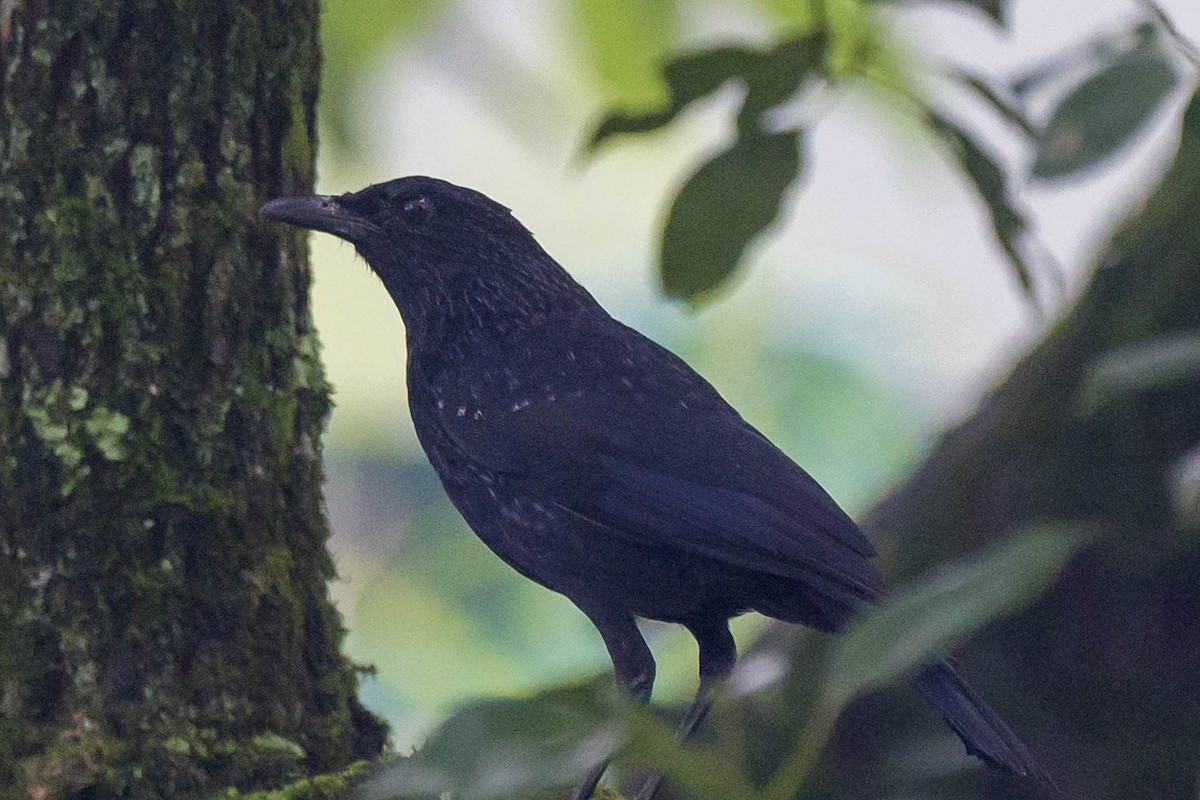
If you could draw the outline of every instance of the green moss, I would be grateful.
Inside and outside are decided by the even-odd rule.
[[[278,789],[242,792],[232,788],[214,796],[213,800],[335,800],[345,797],[355,784],[367,774],[371,765],[364,761],[359,761],[340,771],[305,778]]]
[[[317,75],[316,0],[288,3],[266,18],[232,2],[221,11],[182,2],[166,12],[151,0],[131,0],[120,13],[104,0],[84,0],[15,17],[15,36],[30,36],[0,80],[0,430],[0,527],[8,533],[0,546],[0,755],[0,785],[109,798],[196,796],[200,786],[277,786],[308,771],[333,770],[383,743],[382,727],[357,707],[355,669],[339,654],[342,630],[323,583],[331,573],[320,506],[319,440],[328,402],[305,299],[307,275],[301,239],[261,230],[254,210],[268,192],[310,190],[314,83]]]

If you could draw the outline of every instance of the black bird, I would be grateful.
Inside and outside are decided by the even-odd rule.
[[[406,177],[342,195],[281,198],[263,205],[262,216],[340,237],[354,244],[391,295],[406,325],[409,405],[418,438],[452,502],[478,536],[502,559],[526,577],[568,597],[594,623],[609,650],[619,682],[644,703],[650,699],[656,662],[634,622],[639,617],[683,624],[698,641],[701,687],[679,730],[689,736],[710,708],[714,691],[733,669],[737,653],[727,620],[749,610],[832,633],[843,630],[861,607],[882,597],[882,578],[870,560],[877,553],[857,526],[809,475],[742,418],[709,384],[677,356],[611,317],[537,242],[506,208],[480,193],[429,177]],[[1027,748],[947,662],[920,671],[911,683],[978,758],[1017,776],[1041,775]],[[600,763],[574,792],[576,800],[588,799],[605,768]],[[638,795],[651,798],[658,781],[651,777]]]

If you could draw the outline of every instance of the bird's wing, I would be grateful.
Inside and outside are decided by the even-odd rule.
[[[596,375],[567,384],[573,389],[495,404],[480,418],[447,406],[438,417],[442,428],[463,457],[506,478],[517,489],[587,520],[598,530],[644,543],[689,551],[755,571],[808,580],[820,575],[857,597],[868,598],[878,593],[881,581],[870,560],[876,552],[857,526],[810,476],[728,406],[706,382],[672,354],[653,345],[639,347],[632,364],[609,369],[602,358]]]

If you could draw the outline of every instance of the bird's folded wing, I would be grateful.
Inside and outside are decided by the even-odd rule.
[[[866,599],[877,593],[882,580],[870,560],[876,551],[854,523],[809,475],[727,406],[682,410],[664,403],[629,402],[622,393],[592,390],[547,403],[533,403],[519,411],[478,420],[446,415],[442,419],[446,432],[464,457],[500,474],[516,489],[584,518],[598,531],[652,545],[685,550],[754,571],[817,582],[828,581],[839,590]]]

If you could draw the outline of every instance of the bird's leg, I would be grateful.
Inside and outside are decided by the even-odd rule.
[[[655,675],[656,666],[651,652],[632,617],[624,613],[583,609],[600,633],[612,660],[617,680],[622,687],[642,703],[648,703],[651,696]],[[570,800],[589,800],[608,765],[607,758],[592,768],[572,794]]]
[[[736,645],[725,618],[700,621],[686,625],[699,644],[699,661],[700,685],[695,699],[681,721],[676,731],[676,739],[681,742],[689,738],[703,721],[711,708],[717,694],[734,668],[737,656]],[[646,777],[636,796],[636,800],[652,800],[662,778],[660,773],[652,773]]]

